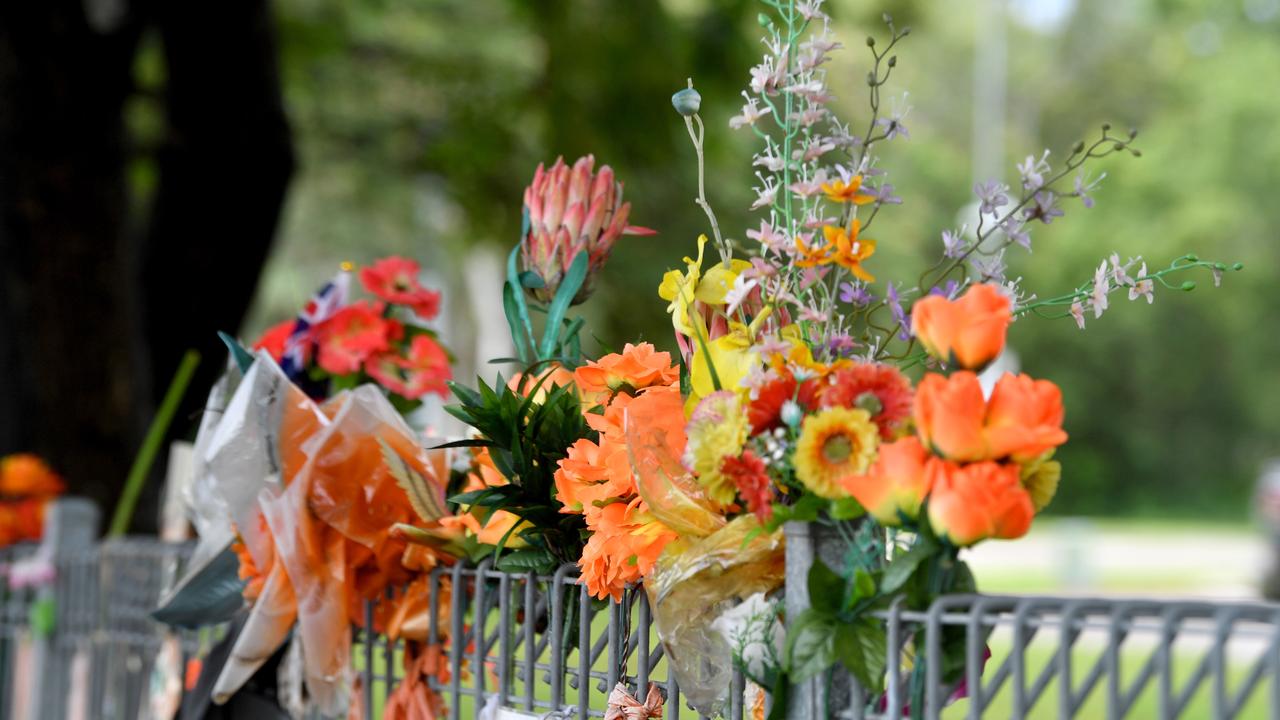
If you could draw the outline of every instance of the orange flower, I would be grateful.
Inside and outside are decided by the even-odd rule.
[[[1019,461],[1029,460],[1065,442],[1068,436],[1062,429],[1063,412],[1060,390],[1052,382],[1007,374],[998,381],[989,403],[984,402],[976,374],[962,370],[948,377],[928,373],[916,389],[915,420],[920,438],[932,451],[950,460],[967,462],[1010,457]]]
[[[907,437],[892,443],[881,446],[877,460],[866,474],[846,477],[840,482],[846,491],[883,525],[894,526],[901,524],[903,516],[914,519],[919,513],[922,502],[930,490],[931,474],[925,471],[928,464],[943,462],[930,456],[916,437]]]
[[[829,224],[823,227],[825,245],[810,248],[801,237],[796,239],[796,249],[800,256],[796,263],[797,267],[811,267],[835,263],[849,270],[857,277],[866,282],[874,282],[875,277],[862,268],[861,263],[876,252],[876,240],[859,238],[860,222],[854,218],[849,231]]]
[[[600,404],[618,392],[633,394],[637,390],[654,385],[666,385],[679,381],[679,370],[672,365],[670,353],[657,352],[652,344],[642,343],[635,345],[627,343],[621,353],[609,354],[596,361],[591,361],[574,371],[573,377],[583,395]]]
[[[839,179],[821,184],[821,190],[831,202],[846,203],[852,203],[856,205],[864,205],[875,201],[875,196],[864,192],[862,188],[863,176],[854,174],[847,182]]]
[[[278,362],[282,359],[286,346],[286,341],[292,334],[297,322],[297,319],[288,319],[267,329],[252,345],[253,350],[265,349],[272,358]]]
[[[592,595],[602,600],[606,595],[621,601],[623,589],[629,584],[638,581],[652,570],[658,557],[669,542],[676,538],[676,534],[648,515],[641,500],[637,498],[629,503],[612,503],[600,509],[591,525],[592,534],[579,561],[582,577]]]
[[[989,452],[982,432],[985,415],[985,402],[977,376],[970,372],[960,371],[948,377],[936,374],[928,374],[917,384],[914,406],[914,416],[920,438],[927,447],[944,458],[960,461],[986,460]]]
[[[828,376],[821,390],[820,401],[822,407],[858,407],[868,411],[879,428],[882,440],[890,440],[897,436],[910,418],[913,394],[910,382],[898,369],[890,365],[872,362],[858,362],[837,370]]]
[[[968,369],[979,369],[986,366],[1001,353],[1005,345],[1007,329],[1012,319],[1010,300],[992,284],[976,284],[957,300],[953,301],[939,295],[932,295],[916,302],[912,310],[912,331],[930,354],[949,364]]]
[[[383,318],[384,304],[359,301],[342,308],[331,317],[316,327],[319,346],[318,363],[322,369],[335,375],[343,375],[356,372],[370,356],[388,350],[391,342],[403,336],[403,326],[397,321]]]
[[[993,457],[1011,456],[1016,461],[1023,462],[1031,460],[1065,442],[1068,437],[1061,427],[1064,418],[1061,391],[1054,383],[1046,380],[1035,380],[1026,375],[1015,375],[1006,373],[996,384],[987,406],[986,432]]]
[[[602,437],[600,444],[584,439],[578,441],[568,449],[568,456],[559,461],[559,468],[555,474],[558,497],[563,506],[561,513],[592,513],[598,506],[612,500],[632,498],[636,492],[625,445],[617,438]]]
[[[17,453],[3,458],[0,462],[0,495],[11,496],[51,496],[61,494],[65,489],[61,478],[38,456],[27,453]]]
[[[957,546],[968,546],[987,538],[1014,539],[1026,535],[1035,514],[1031,496],[1021,484],[1018,465],[983,462],[960,467],[948,462],[934,462],[927,465],[932,487],[928,508],[929,521],[935,532]]]

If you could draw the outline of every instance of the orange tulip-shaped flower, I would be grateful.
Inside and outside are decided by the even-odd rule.
[[[976,376],[972,372],[960,371],[948,377],[928,373],[917,386],[914,404],[914,414],[920,439],[929,449],[947,459],[961,461],[973,461],[987,459],[988,450],[983,431],[985,404],[981,387]]]
[[[988,538],[1013,539],[1023,536],[1028,531],[1035,513],[1031,497],[1021,483],[1018,465],[983,462],[960,466],[947,462],[931,462],[928,467],[932,487],[927,513],[934,533],[955,545],[965,547]]]
[[[930,457],[924,447],[916,437],[908,437],[881,446],[876,462],[866,474],[848,477],[841,482],[844,488],[874,517],[883,525],[896,526],[901,524],[903,517],[914,518],[919,514],[921,505],[930,488],[931,475],[926,472],[926,464],[942,462]]]
[[[998,381],[989,403],[983,401],[981,387],[975,374],[960,370],[949,377],[927,374],[917,387],[914,412],[919,437],[931,451],[949,460],[964,462],[1010,458],[1021,463],[1033,459],[1065,442],[1067,435],[1061,426],[1064,415],[1060,390],[1052,382],[1007,374]]]
[[[996,384],[987,406],[986,435],[992,457],[1010,456],[1020,462],[1031,460],[1064,443],[1068,437],[1061,427],[1064,418],[1061,391],[1054,383],[1046,380],[1035,380],[1026,375],[1005,374]]]
[[[668,385],[679,381],[679,368],[673,365],[669,353],[656,351],[652,344],[642,343],[635,345],[627,343],[621,353],[608,354],[597,361],[591,361],[574,371],[573,377],[584,397],[602,403],[618,392],[632,393],[652,385]]]
[[[978,369],[984,367],[997,357],[1004,348],[1007,330],[1012,318],[1010,301],[996,286],[989,284],[976,284],[960,298],[953,301],[939,295],[931,295],[916,302],[912,310],[912,331],[929,353],[947,363],[966,369]]]

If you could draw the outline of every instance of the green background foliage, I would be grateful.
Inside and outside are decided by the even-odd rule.
[[[759,52],[756,3],[746,0],[436,0],[279,0],[278,5],[287,101],[303,166],[291,192],[280,244],[260,290],[251,331],[286,316],[341,259],[364,261],[392,251],[420,258],[453,294],[463,258],[480,245],[503,251],[518,237],[521,192],[537,163],[591,152],[615,168],[633,205],[632,221],[658,229],[657,238],[623,238],[584,312],[591,314],[589,351],[641,338],[671,349],[670,327],[655,291],[662,272],[691,252],[706,220],[696,206],[694,153],[668,97],[692,75],[701,93],[708,132],[708,195],[728,236],[740,239],[759,221],[749,215],[753,137],[727,128]],[[1106,254],[1144,255],[1154,269],[1185,252],[1247,265],[1216,290],[1205,276],[1192,294],[1159,289],[1154,306],[1113,296],[1113,309],[1081,333],[1070,320],[1017,322],[1010,336],[1027,372],[1059,382],[1065,392],[1071,441],[1060,454],[1066,472],[1051,513],[1247,517],[1249,492],[1262,459],[1280,452],[1280,335],[1277,331],[1280,209],[1272,188],[1280,155],[1280,14],[1272,0],[1083,0],[1046,3],[1067,10],[1060,23],[1044,22],[1045,2],[1009,2],[1004,181],[1016,180],[1014,162],[1047,146],[1057,159],[1104,121],[1141,128],[1142,159],[1110,158],[1094,210],[1069,202],[1067,216],[1036,230],[1033,254],[1012,253],[1012,274],[1041,295],[1055,295],[1083,281]],[[881,12],[912,26],[887,95],[910,91],[909,139],[884,146],[883,165],[906,204],[880,213],[874,233],[882,249],[870,268],[881,278],[914,277],[971,196],[975,42],[990,42],[991,28],[978,29],[973,4],[905,0],[834,0],[827,5],[846,48],[829,67],[838,111],[858,129],[866,120],[866,34],[884,35]],[[473,333],[506,333],[506,327],[473,327]]]

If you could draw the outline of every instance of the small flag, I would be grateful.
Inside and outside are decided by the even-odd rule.
[[[303,379],[308,348],[313,342],[312,334],[313,328],[334,315],[337,311],[347,304],[350,284],[350,273],[343,265],[344,269],[338,272],[333,279],[320,288],[305,305],[298,316],[292,332],[286,341],[280,367],[288,378],[296,382]]]

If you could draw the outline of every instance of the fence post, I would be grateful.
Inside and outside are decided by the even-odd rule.
[[[19,720],[41,720],[45,718],[62,717],[71,682],[70,664],[75,652],[58,642],[66,616],[59,604],[67,601],[68,560],[93,551],[99,527],[99,513],[94,503],[84,498],[64,498],[50,505],[46,512],[43,537],[37,555],[40,561],[49,563],[55,569],[53,582],[37,590],[37,606],[51,607],[53,622],[51,632],[42,632],[40,628],[33,628],[32,647],[33,667],[38,669],[34,675],[28,717]]]
[[[797,522],[784,523],[784,533],[786,541],[785,560],[785,609],[788,624],[811,605],[807,585],[809,571],[814,561],[823,562],[834,570],[842,570],[849,548],[844,536],[835,528],[817,523]],[[838,717],[861,717],[861,691],[852,675],[837,665],[829,680],[825,673],[805,682],[793,684],[788,695],[787,720],[825,720]],[[857,526],[855,521],[846,525],[850,537]]]

